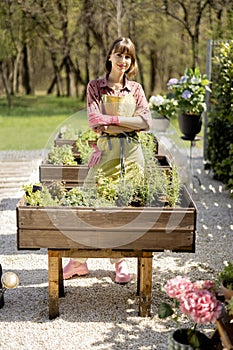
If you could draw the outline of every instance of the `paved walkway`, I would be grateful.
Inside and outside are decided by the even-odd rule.
[[[39,150],[37,151],[0,151],[0,201],[5,198],[19,198],[23,192],[21,188],[23,184],[36,182],[39,179],[38,174],[39,165],[44,158],[46,153],[44,150]]]

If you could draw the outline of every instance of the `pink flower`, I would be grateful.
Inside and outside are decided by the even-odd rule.
[[[166,293],[169,297],[174,298],[176,298],[179,302],[183,294],[184,294],[192,290],[193,290],[193,285],[191,281],[188,278],[180,276],[178,276],[175,278],[168,280],[165,286]]]
[[[214,289],[215,285],[216,284],[212,281],[208,280],[199,280],[193,283],[194,287],[194,288],[201,289],[205,289],[209,290]]]
[[[180,300],[180,310],[185,314],[189,316],[197,323],[201,324],[205,324],[210,322],[214,322],[221,314],[222,306],[221,302],[217,300],[215,296],[212,293],[205,289],[199,290],[201,289],[197,289],[184,294],[183,295]]]

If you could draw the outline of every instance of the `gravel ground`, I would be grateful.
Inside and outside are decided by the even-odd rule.
[[[48,320],[48,312],[47,253],[45,249],[38,251],[17,251],[16,236],[16,213],[15,208],[19,199],[18,194],[9,198],[2,198],[0,205],[0,261],[4,272],[11,270],[17,273],[21,284],[15,289],[7,290],[5,294],[5,305],[0,311],[0,350],[22,349],[35,350],[43,349],[50,350],[57,349],[61,350],[84,349],[106,350],[131,349],[149,350],[153,349],[160,350],[167,349],[167,338],[176,325],[168,320],[162,321],[157,318],[157,307],[164,298],[160,288],[166,280],[180,274],[186,275],[193,279],[215,278],[218,272],[222,269],[224,261],[232,260],[233,234],[233,201],[221,183],[213,180],[212,175],[203,170],[203,158],[199,151],[194,154],[192,164],[192,185],[191,194],[198,208],[198,221],[195,253],[176,253],[166,252],[154,254],[153,263],[153,288],[152,315],[148,318],[138,318],[138,301],[136,297],[136,281],[124,286],[113,283],[114,270],[108,259],[89,259],[88,263],[90,271],[89,276],[65,281],[66,297],[60,299],[60,316],[54,320]],[[26,155],[27,160],[40,158],[43,152],[33,152]],[[136,273],[136,259],[129,259],[129,266],[132,273]],[[214,325],[209,325],[201,328],[208,336],[213,332]],[[14,155],[3,153],[0,159],[13,159]]]

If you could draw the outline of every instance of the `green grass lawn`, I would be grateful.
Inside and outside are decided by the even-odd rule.
[[[81,101],[76,98],[72,98],[62,97],[58,98],[53,96],[23,96],[19,97],[13,97],[13,106],[10,110],[7,106],[6,98],[0,98],[0,150],[32,150],[50,148],[53,144],[55,136],[63,126],[71,127],[77,130],[84,130],[88,128],[87,117],[85,106],[85,102]],[[181,133],[178,124],[178,119],[173,119],[171,122],[175,132],[174,135],[175,141],[181,143],[181,147],[184,146],[184,142],[180,140]],[[203,142],[199,141],[196,145],[199,148],[203,146]],[[198,136],[203,136],[203,128],[201,132]]]
[[[53,96],[25,96],[21,97],[13,97],[13,107],[9,109],[5,98],[0,98],[0,150],[29,150],[49,148],[53,143],[54,137],[60,130],[64,126],[74,127],[76,129],[84,129],[88,128],[86,111],[85,108],[85,102],[81,101],[76,98],[72,98],[62,97],[58,98]]]

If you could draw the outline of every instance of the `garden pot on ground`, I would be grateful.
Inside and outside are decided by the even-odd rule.
[[[186,114],[179,114],[178,118],[180,131],[183,133],[185,139],[190,140],[194,140],[196,135],[201,131],[202,123],[202,115]]]
[[[155,111],[151,111],[152,119],[152,127],[154,131],[158,132],[162,132],[166,131],[170,124],[170,120],[164,116],[162,115],[161,115]]]
[[[195,334],[198,338],[201,344],[200,346],[196,347],[191,346],[188,339],[188,333],[192,330],[188,329],[178,329],[169,337],[168,344],[168,350],[191,350],[195,349],[206,350],[211,350],[212,348],[211,340],[204,334],[198,331],[195,331]]]
[[[225,284],[224,286],[224,281],[220,286],[220,289],[225,299],[226,300],[230,300],[233,296],[233,290],[228,288],[226,288]]]

